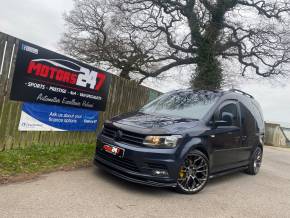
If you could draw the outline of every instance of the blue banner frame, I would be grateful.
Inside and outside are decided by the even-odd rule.
[[[23,103],[22,110],[21,119],[19,125],[19,130],[22,131],[96,131],[98,124],[98,120],[99,112],[91,110],[60,106],[55,105],[51,105],[31,103]]]

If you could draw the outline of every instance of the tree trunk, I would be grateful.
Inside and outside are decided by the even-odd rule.
[[[192,88],[196,89],[200,89],[213,90],[220,89],[223,81],[223,77],[221,65],[214,53],[214,49],[210,44],[206,43],[204,43],[204,45],[199,48],[198,57],[198,59],[196,71],[192,78],[191,82]]]
[[[217,10],[213,16],[211,22],[208,26],[198,48],[197,57],[198,58],[196,71],[192,78],[191,83],[192,87],[196,89],[204,89],[213,90],[220,89],[222,85],[223,79],[221,64],[216,53],[216,42],[218,41],[218,37],[222,28],[223,22],[223,17],[225,12],[222,8],[222,10]]]
[[[119,76],[126,79],[131,80],[130,75],[129,76],[130,71],[129,70],[125,70],[123,69],[120,74]]]

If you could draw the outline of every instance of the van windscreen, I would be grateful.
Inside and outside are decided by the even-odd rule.
[[[207,113],[220,96],[219,93],[201,91],[203,92],[193,91],[178,91],[180,92],[168,93],[163,95],[143,107],[140,112],[151,114],[157,114],[173,116],[185,118],[195,119],[199,120]]]

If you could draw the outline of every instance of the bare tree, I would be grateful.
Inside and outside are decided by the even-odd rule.
[[[127,23],[128,18],[121,13],[109,2],[105,0],[75,0],[75,4],[74,9],[65,15],[65,19],[67,27],[66,32],[63,36],[60,42],[61,47],[66,53],[83,61],[104,67],[116,72],[122,77],[128,79],[133,79],[138,80],[140,84],[145,78],[154,77],[160,75],[156,73],[152,74],[150,72],[157,68],[159,64],[163,62],[163,55],[168,56],[168,50],[162,47],[165,41],[163,37],[151,33],[141,32],[138,29],[130,28],[123,24]]]
[[[243,76],[252,74],[264,77],[270,77],[274,75],[286,75],[290,60],[290,30],[288,20],[290,9],[290,0],[179,0],[75,0],[75,7],[65,18],[68,29],[61,42],[63,49],[71,55],[88,62],[107,66],[119,72],[122,77],[129,79],[138,79],[140,83],[148,77],[156,77],[169,70],[184,66],[192,66],[192,86],[196,88],[216,89],[221,87],[228,75],[227,69],[223,69],[223,61],[232,61],[240,66],[235,66],[235,71]]]
[[[168,56],[162,58],[167,60],[167,64],[160,64],[159,69],[145,69],[141,66],[139,70],[144,75],[156,75],[172,68],[184,65],[191,65],[196,66],[195,72],[192,72],[192,86],[196,88],[202,88],[213,89],[220,88],[225,77],[226,69],[222,69],[222,63],[224,59],[234,60],[238,60],[241,68],[236,70],[244,75],[251,72],[263,77],[269,77],[273,75],[285,74],[290,61],[289,27],[287,21],[290,10],[290,5],[289,0],[269,0],[265,1],[261,0],[120,0],[116,6],[126,17],[131,18],[125,24],[132,29],[165,37],[166,39],[167,48],[170,52]]]

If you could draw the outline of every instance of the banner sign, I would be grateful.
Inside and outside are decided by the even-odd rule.
[[[67,57],[24,41],[20,40],[13,80],[12,88],[10,96],[11,100],[25,101],[39,103],[63,105],[96,110],[101,111],[105,110],[109,87],[111,79],[111,75],[110,74],[88,65]]]
[[[67,107],[52,105],[39,104],[31,103],[23,103],[21,116],[19,126],[19,131],[96,131],[98,123],[98,113],[97,111]]]

